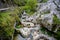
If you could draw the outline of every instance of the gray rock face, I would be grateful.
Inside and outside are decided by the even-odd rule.
[[[52,31],[53,26],[52,28],[53,20],[54,15],[52,14],[56,14],[56,15],[60,20],[60,13],[59,15],[60,12],[56,9],[58,8],[57,5],[52,1],[55,1],[58,5],[59,7],[59,1],[55,0],[50,0],[46,3],[39,3],[41,4],[38,3],[37,13],[36,11],[32,16],[28,16],[25,11],[24,13],[23,13],[21,18],[21,22],[24,26],[24,28],[18,29],[25,38],[27,38],[27,40],[56,40],[53,36],[49,36],[42,33],[40,29],[41,29],[41,22],[43,24],[45,28],[46,28],[50,31]],[[52,32],[56,32],[59,27],[57,25],[57,28]],[[51,12],[46,12],[49,10]],[[38,0],[40,1],[42,0]]]
[[[22,36],[23,36],[28,39],[27,40],[42,40],[42,39],[45,40],[45,39],[48,39],[48,40],[55,40],[55,38],[49,36],[44,34],[40,31],[41,27],[40,24],[37,24],[39,22],[36,19],[40,17],[43,20],[43,19],[46,19],[46,17],[51,16],[51,17],[48,18],[52,19],[52,17],[51,14],[47,14],[49,16],[43,15],[40,17],[40,13],[36,14],[33,15],[28,18],[29,20],[26,20],[26,17],[29,15],[26,16],[24,15],[25,13],[23,15],[24,15],[23,17],[25,17],[24,19],[21,18],[21,22],[25,27],[24,28],[16,29],[16,30],[19,30],[21,32]],[[27,26],[29,24],[30,27]],[[23,21],[23,20],[25,20]],[[35,21],[37,21],[35,22]],[[49,21],[48,21],[50,23]],[[31,20],[31,21],[30,21]],[[34,21],[35,20],[35,21]],[[42,21],[43,22],[43,21]]]
[[[53,31],[51,30],[52,29],[52,24],[53,24],[53,17],[54,15],[53,14],[56,14],[56,16],[60,19],[60,12],[57,9],[59,9],[58,7],[59,7],[59,0],[49,0],[47,3],[40,4],[40,7],[38,11],[38,13],[40,13],[41,17],[38,18],[39,21],[38,22],[40,21],[40,22],[42,22],[43,25],[44,25],[48,30]],[[42,14],[42,13],[44,13],[49,10],[51,12],[47,14]],[[39,20],[42,20],[42,21]],[[50,25],[47,25],[50,24]],[[53,2],[54,1],[54,2]],[[42,15],[41,14],[42,14]],[[58,26],[57,27],[58,27]]]
[[[22,36],[18,34],[15,38],[14,40],[28,40],[26,38],[20,37]]]

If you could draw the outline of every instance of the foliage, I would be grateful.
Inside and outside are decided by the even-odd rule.
[[[20,6],[21,10],[25,10],[27,13],[31,15],[32,14],[36,11],[37,0],[13,0],[17,2],[14,3],[16,3]],[[22,3],[21,4],[21,2],[22,2]]]
[[[57,33],[60,37],[60,27],[57,32]]]
[[[24,25],[20,25],[16,26],[16,28],[22,28],[23,26]]]
[[[41,30],[43,34],[45,34],[45,30],[47,30],[43,27],[41,27]]]
[[[11,31],[11,27],[13,28],[13,25],[12,24],[15,22],[13,20],[15,19],[10,17],[6,12],[5,13],[0,13],[0,27],[2,27],[5,32],[5,34],[7,34],[8,36],[12,34],[13,31],[12,32],[10,32]],[[11,26],[11,27],[10,26]]]
[[[26,5],[29,6],[30,6],[32,12],[33,11],[34,11],[36,7],[37,1],[38,0],[27,0],[27,1]]]
[[[1,35],[6,36],[12,36],[14,31],[14,25],[16,21],[19,21],[18,12],[17,8],[16,10],[15,8],[14,11],[12,11],[0,12],[0,29],[1,27],[0,33],[0,37]]]
[[[12,11],[10,11],[0,12],[0,29],[1,27],[0,33],[0,37],[2,35],[9,36],[13,35],[14,29],[14,25],[16,21],[19,22],[20,22],[20,18],[18,17],[22,14],[19,13],[21,13],[25,10],[28,14],[32,15],[35,11],[36,6],[37,2],[37,0],[14,0],[12,1],[20,7],[18,8],[16,8]],[[22,27],[22,25],[17,25],[17,28]],[[9,0],[10,1],[5,1],[7,2],[11,1]]]
[[[13,0],[14,3],[20,6],[21,6],[25,5],[26,1],[27,0]]]
[[[17,21],[16,24],[15,28],[16,27],[18,29],[23,27],[24,26],[20,23],[22,22]]]
[[[60,27],[57,31],[57,35],[55,35],[56,39],[59,40],[60,40]]]
[[[27,0],[27,2],[25,6],[28,7],[29,7],[26,11],[27,13],[31,15],[32,14],[34,13],[36,8],[37,2],[37,0]]]
[[[50,36],[53,34],[46,29],[47,28],[41,27],[41,32],[44,34],[48,34]]]
[[[54,23],[52,24],[60,24],[60,19],[58,19],[56,15],[54,15],[53,20]]]

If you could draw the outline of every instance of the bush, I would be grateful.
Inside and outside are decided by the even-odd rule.
[[[14,0],[15,3],[20,6],[21,10],[25,10],[27,13],[31,15],[32,14],[36,11],[37,1],[38,0]]]
[[[33,11],[36,9],[37,1],[38,0],[27,0],[27,1],[26,5],[29,6],[30,6],[32,12]]]
[[[59,20],[56,15],[54,15],[53,20],[54,23],[52,24],[58,24],[59,26],[60,22],[60,18]]]
[[[18,12],[18,10],[16,9],[13,11],[0,12],[0,28],[1,28],[0,32],[0,36],[2,36],[2,35],[6,37],[11,36],[13,35],[14,31],[14,25],[16,21],[19,21]]]
[[[21,7],[30,15],[31,15],[36,11],[37,1],[38,0],[27,0],[25,6]]]
[[[9,16],[9,12],[4,12],[6,13],[0,13],[0,28],[1,26],[4,31],[1,33],[6,32],[3,34],[6,34],[6,36],[11,36],[12,32],[13,34],[13,28],[14,30],[13,25],[14,21],[13,20],[15,19],[10,17],[12,16]]]
[[[26,2],[26,0],[13,0],[14,3],[20,6],[24,6]]]

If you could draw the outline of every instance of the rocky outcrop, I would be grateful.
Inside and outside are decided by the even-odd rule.
[[[40,30],[41,29],[41,27],[43,25],[43,27],[45,27],[46,29],[54,33],[57,33],[58,28],[59,29],[59,25],[58,26],[56,26],[56,29],[55,26],[53,27],[54,21],[53,20],[55,14],[58,17],[58,19],[60,19],[60,16],[59,16],[60,14],[59,14],[60,13],[59,10],[57,10],[59,8],[59,6],[60,5],[59,2],[57,0],[49,0],[46,3],[38,3],[37,12],[36,12],[32,15],[30,16],[28,14],[26,14],[26,12],[23,13],[21,18],[21,22],[24,25],[24,28],[16,29],[16,30],[19,30],[24,37],[27,38],[27,40],[56,40],[53,36],[49,36],[46,31],[46,34],[43,34],[42,31]],[[53,2],[56,2],[56,3]],[[58,3],[56,4],[56,3]],[[57,6],[57,5],[59,5]],[[40,1],[40,0],[39,0]],[[54,31],[53,31],[54,30]]]
[[[26,15],[25,11],[22,15],[24,15],[24,16],[22,16],[23,18],[21,18],[21,23],[24,25],[24,28],[16,29],[16,30],[19,30],[23,37],[23,36],[28,39],[27,40],[41,40],[41,39],[44,39],[45,40],[46,39],[46,40],[55,40],[56,39],[47,35],[43,34],[40,29],[41,29],[41,25],[39,24],[38,21],[36,20],[39,16],[38,15],[36,16],[35,14],[34,16],[30,16],[28,19],[30,20],[26,20],[26,17],[28,17],[28,15]],[[44,17],[42,16],[42,17]],[[34,17],[36,17],[34,18]],[[42,18],[41,18],[42,19]],[[35,21],[34,21],[35,20]],[[35,21],[36,21],[36,22]]]

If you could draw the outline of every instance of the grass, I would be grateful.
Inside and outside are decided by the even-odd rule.
[[[20,6],[21,10],[26,12],[26,13],[30,15],[34,14],[35,10],[36,12],[37,0],[25,0],[26,3],[24,4],[24,0],[19,0],[20,2],[23,1],[22,5],[23,3],[24,5],[25,6],[21,5],[23,6]],[[17,2],[18,5],[20,3],[16,1],[18,0],[14,0]]]
[[[2,36],[2,35],[7,37],[8,36],[12,36],[14,31],[14,23],[17,21],[19,21],[19,16],[18,15],[19,13],[17,9],[12,10],[14,11],[8,11],[0,12],[0,25],[1,31],[0,32],[0,36]]]
[[[1,33],[6,32],[4,34],[7,36],[11,36],[13,32],[14,29],[12,24],[14,24],[14,18],[12,16],[12,19],[10,15],[9,17],[10,12],[0,12],[0,28],[1,26],[2,30],[5,30]],[[11,29],[11,30],[10,31],[10,29]]]

